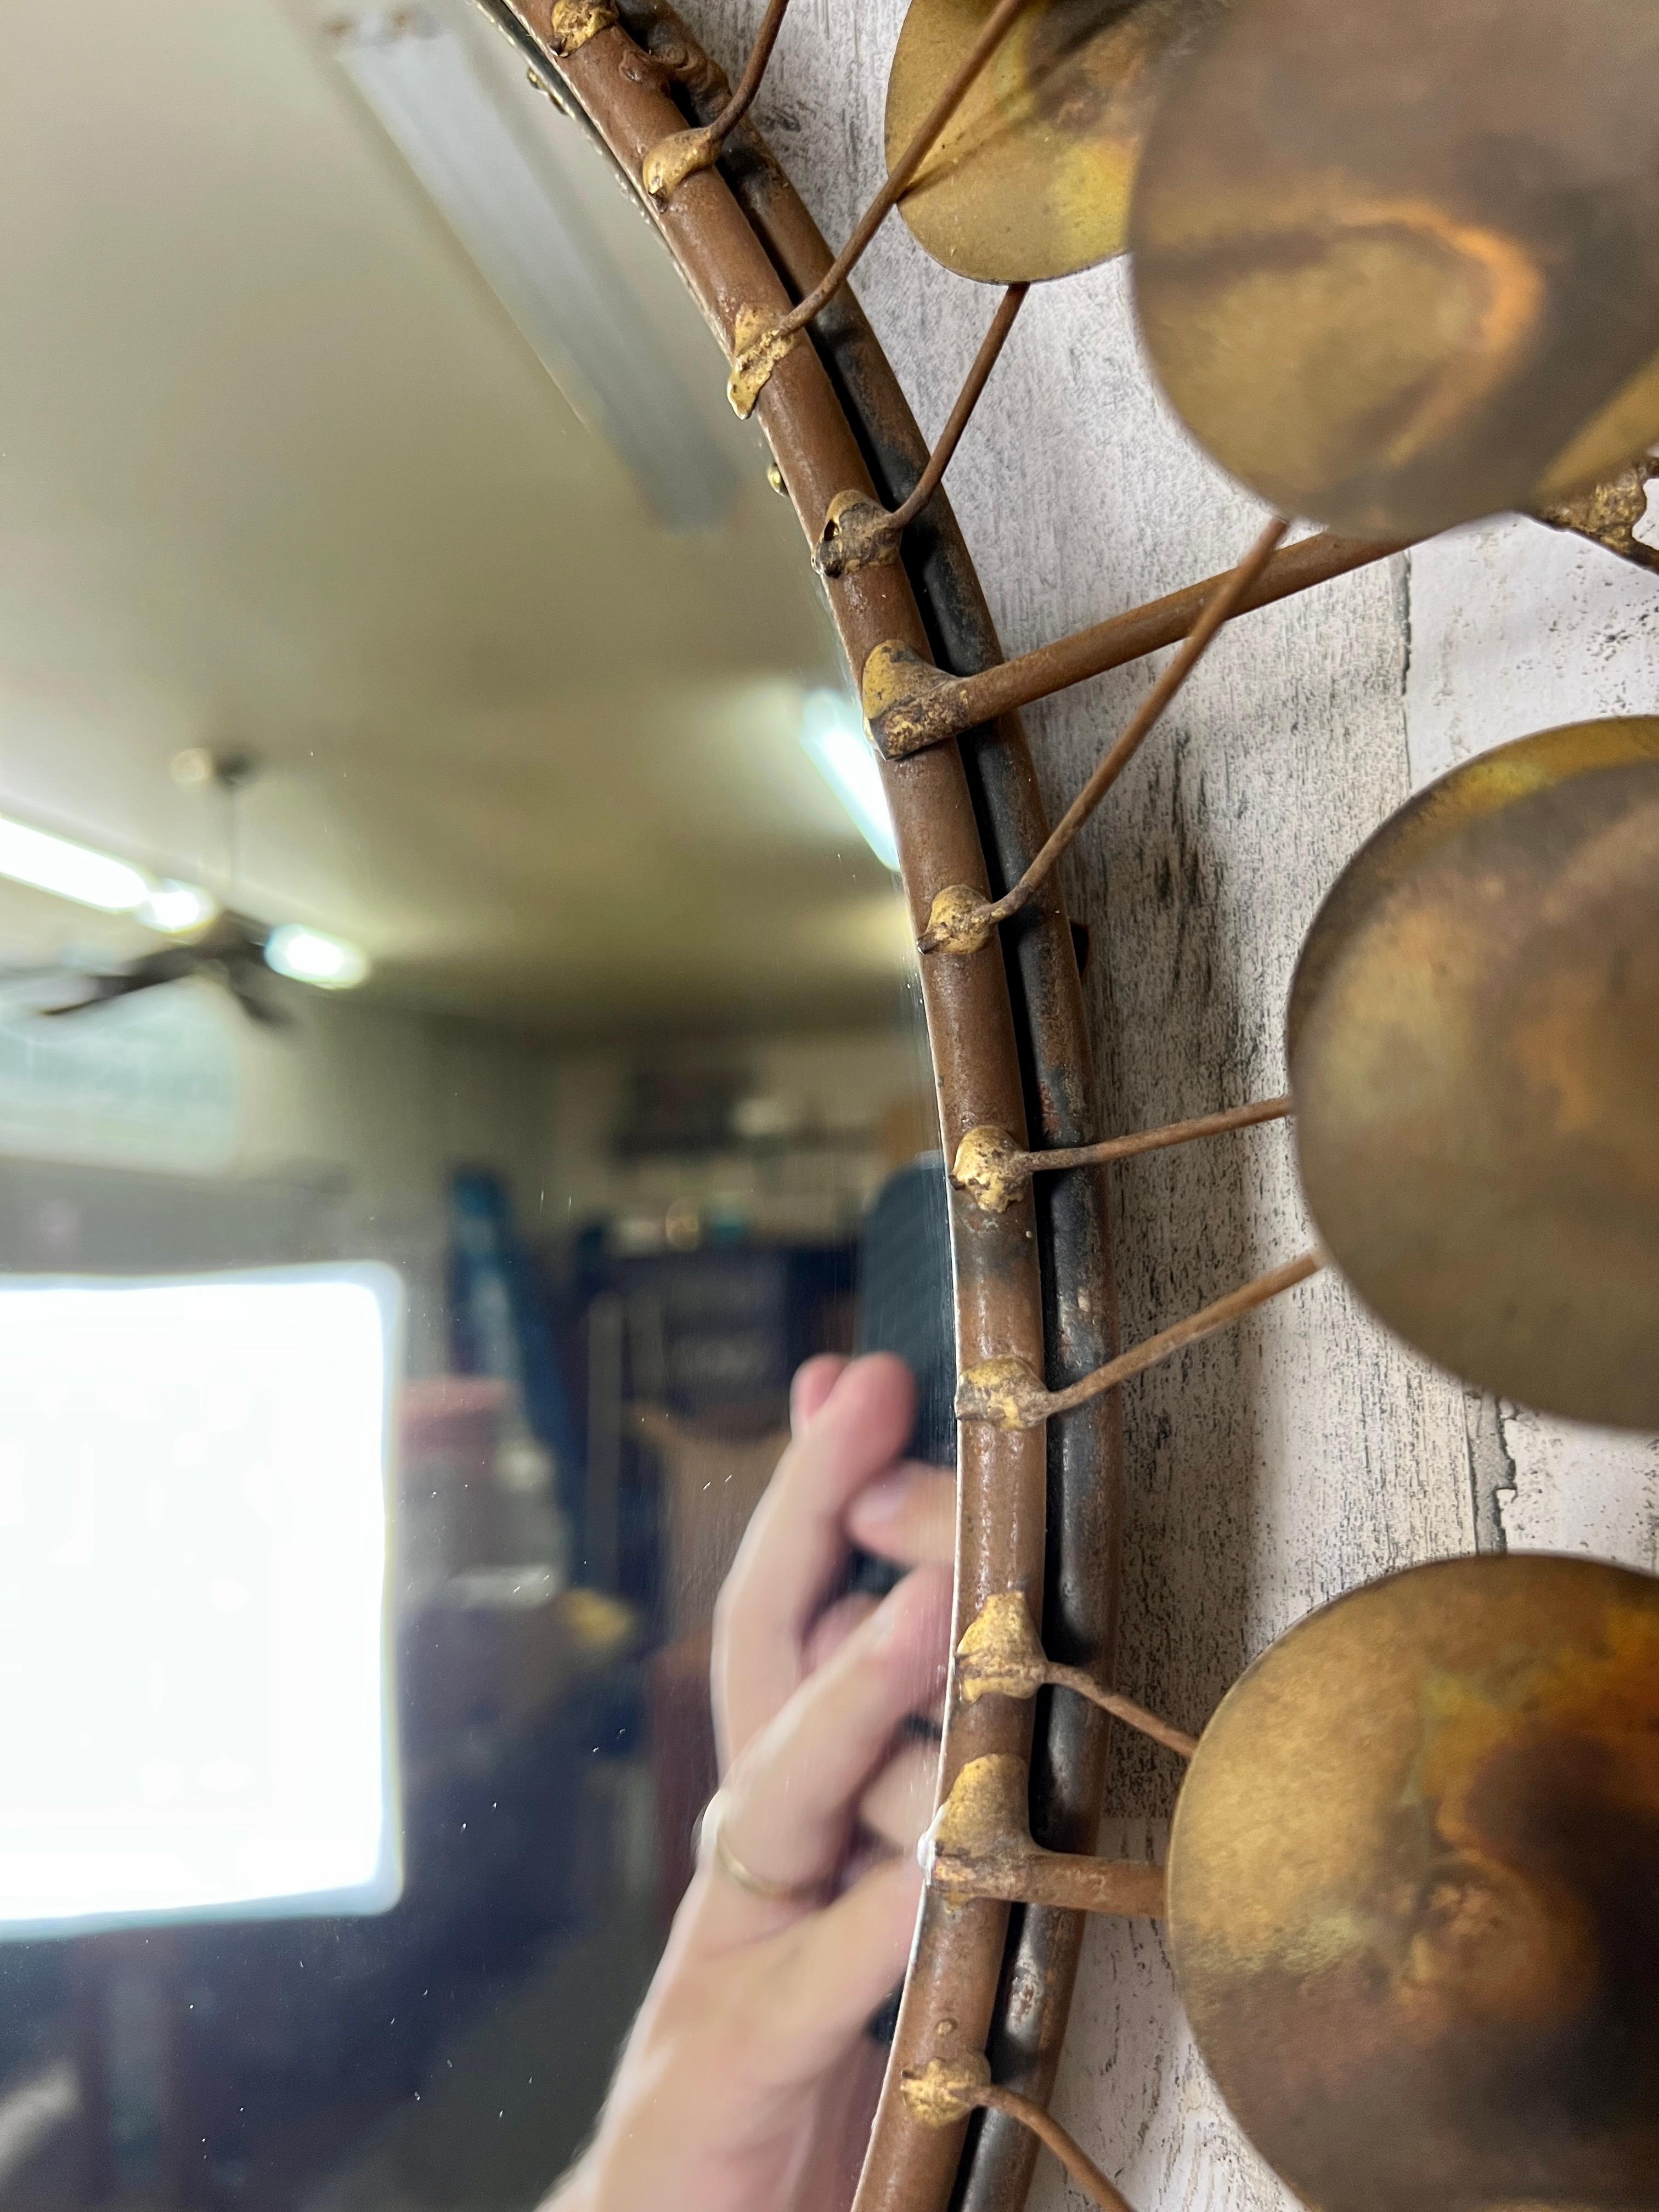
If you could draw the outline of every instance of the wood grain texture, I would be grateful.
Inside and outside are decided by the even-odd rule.
[[[1218,645],[1066,864],[1067,901],[1111,953],[1091,978],[1091,1017],[1107,1133],[1131,1131],[1281,1090],[1283,1002],[1300,939],[1323,892],[1360,840],[1419,782],[1484,746],[1583,712],[1656,711],[1659,592],[1652,580],[1577,542],[1515,521],[1439,543],[1241,621]],[[1314,1605],[1389,1568],[1486,1543],[1559,1544],[1655,1564],[1659,1449],[1486,1407],[1390,1339],[1329,1274],[1127,1389],[1129,1496],[1120,1687],[1196,1729],[1245,1662]],[[1123,270],[1115,264],[1032,293],[951,471],[950,489],[1011,653],[1229,566],[1261,525],[1261,511],[1193,449],[1150,385],[1134,340]],[[1155,1927],[1102,1921],[1091,1928],[1055,2110],[1142,2212],[1265,2212],[1292,2203],[1240,2140],[1190,2045]],[[1300,1248],[1308,1237],[1285,1127],[1269,1126],[1125,1164],[1114,1170],[1124,1341],[1132,1342]],[[841,238],[880,179],[882,97],[902,7],[795,0],[757,114],[829,236]],[[856,287],[930,434],[940,426],[996,303],[994,292],[948,277],[890,221],[861,269]],[[1051,815],[1059,811],[1152,681],[1157,661],[1115,672],[1027,716]],[[1122,1744],[1109,1786],[1103,1850],[1158,1848],[1173,1776],[1156,1750]],[[697,27],[728,69],[742,65],[758,0],[699,0]],[[1080,2203],[1048,2160],[1040,2161],[1032,2212]]]

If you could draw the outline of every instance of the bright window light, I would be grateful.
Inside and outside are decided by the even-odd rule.
[[[0,1280],[0,1673],[6,1752],[0,1762],[0,1935],[182,1917],[386,1910],[401,1890],[385,1603],[388,1415],[400,1335],[401,1291],[391,1270],[368,1264],[171,1282]]]
[[[369,961],[358,947],[300,924],[289,924],[274,929],[264,945],[264,957],[271,969],[293,980],[329,989],[350,988],[363,982],[369,971]]]
[[[866,736],[857,707],[842,693],[826,688],[808,694],[803,704],[800,733],[803,746],[836,793],[873,853],[890,869],[897,870],[898,858],[893,827],[876,755]]]
[[[139,870],[113,857],[0,816],[0,874],[20,883],[108,913],[132,912],[150,896],[151,884]]]
[[[136,918],[149,927],[165,934],[182,934],[200,927],[213,919],[218,910],[217,902],[201,888],[168,878],[155,884],[135,911]]]

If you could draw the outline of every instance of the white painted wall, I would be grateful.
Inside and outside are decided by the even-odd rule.
[[[1487,745],[1583,714],[1659,709],[1659,584],[1597,550],[1516,520],[1431,546],[1244,621],[1227,635],[1081,842],[1066,880],[1073,911],[1094,925],[1097,961],[1088,988],[1107,1130],[1127,1130],[1283,1088],[1282,1006],[1299,941],[1320,898],[1356,844],[1420,782]],[[1659,1449],[1482,1406],[1386,1336],[1328,1276],[1131,1387],[1123,1686],[1190,1727],[1200,1723],[1242,1664],[1313,1605],[1387,1568],[1484,1543],[1584,1548],[1654,1566]],[[1257,528],[1257,510],[1192,448],[1149,386],[1133,339],[1123,270],[1115,265],[1032,295],[952,471],[950,486],[1010,653],[1226,567]],[[1291,2203],[1238,2138],[1191,2050],[1155,1929],[1103,1922],[1091,1929],[1055,2108],[1141,2212],[1237,2212]],[[1126,1165],[1118,1180],[1119,1268],[1126,1336],[1136,1339],[1301,1246],[1307,1235],[1283,1128],[1270,1128]],[[902,0],[797,0],[758,116],[833,241],[879,181],[882,96]],[[890,222],[857,287],[928,431],[939,427],[994,307],[993,294],[945,276]],[[1029,723],[1052,809],[1065,800],[1152,677],[1142,664],[1034,711]],[[1170,1778],[1155,1754],[1127,1751],[1111,1782],[1108,1809],[1125,1844],[1160,1851]],[[741,61],[758,0],[700,0],[694,19],[728,68]],[[1082,2202],[1044,2160],[1034,2212]]]

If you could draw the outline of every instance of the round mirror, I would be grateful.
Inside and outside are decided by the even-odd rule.
[[[119,2203],[327,2212],[535,2205],[586,2137],[684,1883],[715,1766],[707,1675],[713,1597],[781,1444],[793,1370],[813,1352],[888,1346],[919,1372],[922,1451],[951,1448],[948,1268],[933,1087],[882,788],[793,514],[771,487],[760,433],[727,411],[720,352],[599,150],[461,0],[405,9],[170,0],[101,21],[94,53],[75,11],[8,5],[0,267],[11,339],[0,352],[0,1652],[15,1721],[0,1781],[0,2208]]]

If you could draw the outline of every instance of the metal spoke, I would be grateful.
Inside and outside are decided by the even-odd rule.
[[[742,76],[720,112],[708,125],[672,135],[653,148],[641,167],[641,182],[648,196],[665,201],[686,176],[713,166],[726,138],[744,118],[759,91],[789,4],[789,0],[769,0]]]
[[[1210,578],[969,677],[950,678],[925,660],[879,652],[872,658],[883,679],[880,696],[866,684],[864,707],[879,749],[889,759],[902,759],[1186,637],[1224,576]],[[1319,532],[1280,550],[1234,609],[1234,617],[1273,604],[1405,550],[1407,541],[1382,543]]]
[[[1021,1147],[1007,1132],[988,1124],[970,1128],[960,1140],[951,1168],[951,1182],[970,1193],[983,1209],[999,1213],[1012,1202],[1035,1174],[1104,1164],[1287,1117],[1294,1111],[1291,1096],[1286,1094],[1145,1131],[1084,1146],[1032,1151]]]
[[[734,405],[745,414],[752,407],[756,393],[784,343],[813,320],[842,287],[1023,8],[1028,0],[998,0],[981,30],[819,283],[791,312],[752,333],[739,351],[728,386]]]
[[[1197,1749],[1197,1740],[1133,1700],[1102,1686],[1083,1669],[1053,1662],[1045,1652],[1023,1593],[1010,1591],[992,1594],[957,1646],[956,1692],[966,1705],[989,1694],[1028,1698],[1047,1686],[1073,1690],[1129,1727],[1189,1759]]]
[[[988,2063],[981,2053],[954,2061],[937,2059],[902,2076],[901,2091],[910,2114],[924,2126],[942,2128],[957,2125],[975,2109],[1000,2112],[1028,2128],[1046,2147],[1100,2212],[1134,2212],[1128,2201],[1093,2163],[1067,2131],[1039,2104],[1019,2093],[992,2083]]]
[[[857,497],[844,505],[834,502],[816,554],[818,568],[827,576],[836,577],[895,556],[902,532],[916,519],[937,489],[980,398],[1030,289],[1022,283],[1007,288],[936,444],[916,484],[901,506],[890,513],[872,501]]]
[[[1209,599],[1182,645],[1115,744],[1109,748],[1020,879],[996,902],[980,901],[977,913],[962,901],[959,886],[947,891],[948,908],[938,907],[918,943],[921,952],[977,951],[988,931],[1020,912],[1044,882],[1178,693],[1243,596],[1267,565],[1290,524],[1285,517],[1275,516]]]
[[[1317,1251],[1310,1251],[1243,1285],[1134,1347],[1064,1389],[1048,1391],[1029,1364],[1017,1358],[993,1358],[962,1372],[956,1401],[958,1418],[1009,1430],[1024,1430],[1076,1407],[1237,1321],[1318,1272],[1324,1261]]]

